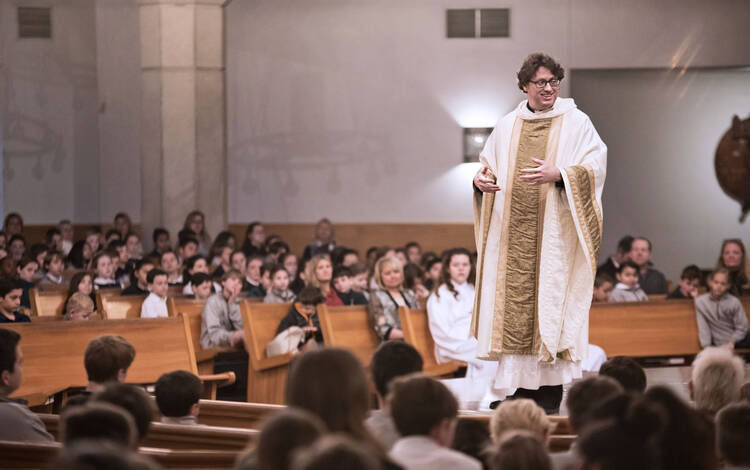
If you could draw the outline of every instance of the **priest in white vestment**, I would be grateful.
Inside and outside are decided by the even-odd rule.
[[[588,346],[588,317],[602,232],[601,196],[606,173],[606,148],[588,117],[578,109],[572,99],[557,98],[564,70],[553,58],[543,54],[531,54],[518,73],[519,86],[529,97],[498,122],[480,156],[481,168],[475,177],[475,234],[478,254],[476,292],[471,332],[477,338],[477,358],[499,361],[494,386],[499,389],[535,390],[545,386],[559,386],[581,376],[581,366]]]

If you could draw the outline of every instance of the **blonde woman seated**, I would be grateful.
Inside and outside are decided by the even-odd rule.
[[[404,338],[398,315],[398,308],[403,305],[412,308],[418,308],[417,298],[413,292],[404,288],[403,283],[404,279],[402,266],[397,258],[390,256],[386,256],[376,261],[373,278],[377,286],[370,294],[368,309],[372,323],[381,340],[386,340]]]

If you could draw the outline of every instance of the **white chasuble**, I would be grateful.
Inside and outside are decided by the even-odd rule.
[[[606,173],[606,148],[587,116],[577,108],[573,100],[558,98],[552,109],[534,114],[524,101],[513,111],[501,119],[490,136],[480,156],[481,163],[490,169],[501,189],[496,194],[475,191],[474,206],[476,243],[478,252],[476,293],[471,333],[477,338],[477,358],[499,361],[494,387],[498,389],[527,388],[568,383],[581,375],[581,362],[586,356],[588,340],[588,315],[592,298],[597,259],[602,233],[601,197]],[[553,184],[531,185],[520,178],[522,169],[536,167],[533,157],[553,163],[561,172],[564,189]]]

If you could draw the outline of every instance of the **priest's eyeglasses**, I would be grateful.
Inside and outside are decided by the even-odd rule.
[[[560,84],[560,80],[559,80],[555,78],[548,80],[543,80],[531,81],[529,82],[535,85],[537,89],[544,89],[548,83],[551,87],[551,88],[555,89],[559,88]]]

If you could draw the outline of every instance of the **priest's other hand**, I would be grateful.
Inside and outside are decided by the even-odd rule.
[[[495,178],[488,167],[482,166],[475,176],[473,180],[474,186],[478,189],[483,192],[496,192],[500,190],[500,188],[496,183]]]
[[[561,175],[560,171],[556,166],[539,159],[531,159],[540,166],[536,167],[523,169],[520,170],[522,174],[520,178],[533,185],[539,184],[554,183],[561,180]]]

